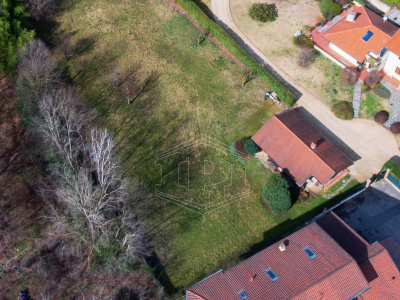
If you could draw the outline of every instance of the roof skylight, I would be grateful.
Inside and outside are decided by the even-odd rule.
[[[246,299],[247,297],[247,295],[243,290],[238,293],[241,298],[242,299]]]
[[[310,259],[312,259],[316,258],[317,255],[316,254],[310,247],[306,247],[303,251],[305,252]]]
[[[368,42],[371,37],[372,37],[374,33],[369,30],[364,34],[364,36],[362,38],[363,41]]]
[[[265,271],[265,272],[269,278],[273,281],[279,280],[277,279],[279,278],[278,275],[270,268]]]

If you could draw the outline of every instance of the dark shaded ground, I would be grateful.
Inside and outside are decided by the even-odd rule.
[[[377,241],[381,241],[386,238],[391,237],[398,243],[400,243],[400,191],[395,188],[388,180],[382,180],[374,185],[369,189],[335,209],[334,212],[371,244]]]

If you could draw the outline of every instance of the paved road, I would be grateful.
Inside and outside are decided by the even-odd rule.
[[[212,0],[212,11],[218,19],[217,21],[224,27],[228,27],[236,40],[246,49],[250,48],[253,53],[260,58],[267,64],[269,69],[274,69],[279,75],[284,80],[298,91],[299,98],[297,104],[299,111],[339,148],[343,151],[355,162],[349,169],[351,174],[359,181],[364,181],[380,170],[383,164],[393,156],[399,154],[399,149],[396,141],[393,135],[382,126],[372,121],[356,119],[346,121],[336,118],[329,108],[324,104],[314,95],[266,56],[244,35],[236,25],[234,21],[231,13],[229,0]]]

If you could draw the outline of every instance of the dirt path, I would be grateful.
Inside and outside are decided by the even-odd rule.
[[[300,112],[337,146],[356,162],[349,169],[351,174],[359,181],[364,181],[380,170],[383,164],[393,156],[400,154],[395,137],[387,130],[382,126],[372,121],[356,119],[346,121],[336,118],[329,108],[325,105],[314,95],[278,66],[252,43],[242,32],[235,23],[232,17],[230,5],[230,0],[212,0],[212,11],[219,20],[216,21],[228,27],[238,36],[241,40],[241,44],[245,44],[248,47],[278,73],[285,80],[302,94],[297,103]]]

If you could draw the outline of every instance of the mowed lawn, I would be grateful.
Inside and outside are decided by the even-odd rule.
[[[198,47],[196,37],[198,31],[189,21],[171,8],[165,0],[75,0],[65,4],[57,22],[56,32],[64,43],[59,43],[54,52],[85,100],[99,111],[98,122],[116,133],[118,151],[124,162],[125,174],[141,181],[152,193],[161,179],[156,155],[187,141],[202,136],[210,137],[230,148],[237,139],[254,134],[272,115],[281,111],[275,106],[263,101],[264,90],[254,81],[241,87],[242,70],[223,55],[217,47],[207,39]],[[250,187],[250,195],[206,214],[201,214],[154,196],[137,206],[140,216],[146,223],[146,228],[161,266],[156,273],[168,292],[173,292],[187,287],[210,273],[239,261],[241,254],[247,252],[255,245],[265,245],[306,220],[298,217],[324,203],[322,198],[310,203],[296,203],[287,215],[280,217],[272,216],[263,206],[259,199],[268,172],[257,160],[247,161],[238,159],[223,151],[214,155],[212,147],[201,147],[191,154],[196,163],[205,158],[218,167],[232,166],[234,170],[243,171],[246,176],[239,177]],[[128,103],[115,79],[128,74],[134,78],[141,89],[140,95]],[[198,189],[202,183],[200,178],[204,173],[199,166],[197,175],[192,173],[190,180]],[[195,203],[200,194],[199,190],[195,190],[190,196]]]

